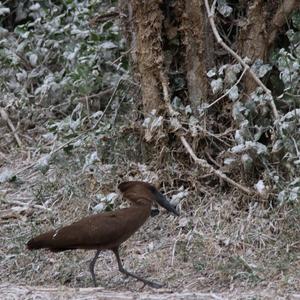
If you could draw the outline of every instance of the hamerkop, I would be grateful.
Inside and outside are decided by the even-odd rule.
[[[133,277],[154,288],[159,288],[163,285],[145,279],[141,277],[131,273],[124,269],[119,254],[119,247],[125,241],[142,226],[151,214],[151,207],[153,202],[156,202],[163,207],[178,216],[177,211],[155,187],[149,183],[137,181],[122,182],[118,187],[126,199],[130,201],[132,205],[129,207],[110,212],[106,212],[93,215],[84,218],[70,225],[39,235],[28,242],[26,247],[30,250],[45,248],[53,252],[57,252],[78,249],[97,250],[94,257],[91,261],[89,267],[95,287],[96,283],[94,268],[95,264],[101,250],[111,250],[115,255],[117,260],[119,271],[129,276]]]

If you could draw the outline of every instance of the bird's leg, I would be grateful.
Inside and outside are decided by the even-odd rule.
[[[100,250],[97,250],[94,257],[91,261],[89,265],[89,269],[92,276],[93,282],[95,287],[97,286],[95,276],[94,267],[97,259],[100,253]]]
[[[121,260],[119,254],[119,249],[117,248],[113,249],[112,250],[116,257],[119,269],[120,272],[127,275],[137,279],[137,280],[141,281],[146,285],[148,285],[154,288],[159,288],[163,287],[163,285],[155,282],[150,281],[136,275],[131,273],[124,269],[123,264],[122,266]]]

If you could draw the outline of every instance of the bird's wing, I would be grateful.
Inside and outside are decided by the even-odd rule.
[[[72,224],[46,233],[38,236],[28,242],[28,248],[32,249],[47,248],[53,251],[62,251],[72,249],[110,249],[118,246],[139,228],[141,224],[140,218],[138,209],[128,208],[114,212],[110,212],[94,215],[84,218],[79,221]]]

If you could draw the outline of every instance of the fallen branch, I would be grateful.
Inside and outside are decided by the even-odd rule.
[[[19,137],[16,132],[16,130],[7,113],[3,108],[0,108],[0,114],[2,119],[6,122],[7,122],[8,126],[11,130],[16,141],[19,147],[22,148],[23,146],[21,141]]]
[[[249,196],[258,195],[262,198],[262,195],[257,193],[254,191],[236,182],[230,178],[225,174],[219,170],[214,169],[206,160],[198,158],[186,140],[184,136],[180,136],[180,139],[182,143],[188,152],[195,162],[203,168],[208,169],[210,173],[212,173],[232,185],[241,190]]]
[[[244,68],[248,70],[249,73],[254,80],[270,97],[271,98],[270,103],[275,120],[279,120],[279,115],[271,92],[256,75],[251,69],[248,64],[245,63],[243,59],[226,44],[222,39],[216,27],[214,20],[215,11],[215,7],[216,1],[214,1],[211,8],[209,6],[208,0],[205,0],[205,4],[209,20],[213,33],[216,38],[217,42],[236,59]]]

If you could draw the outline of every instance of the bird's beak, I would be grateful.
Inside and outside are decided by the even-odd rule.
[[[177,216],[179,216],[179,214],[173,205],[168,201],[164,195],[157,191],[155,191],[155,199],[158,204],[163,207],[170,212],[174,213]]]

